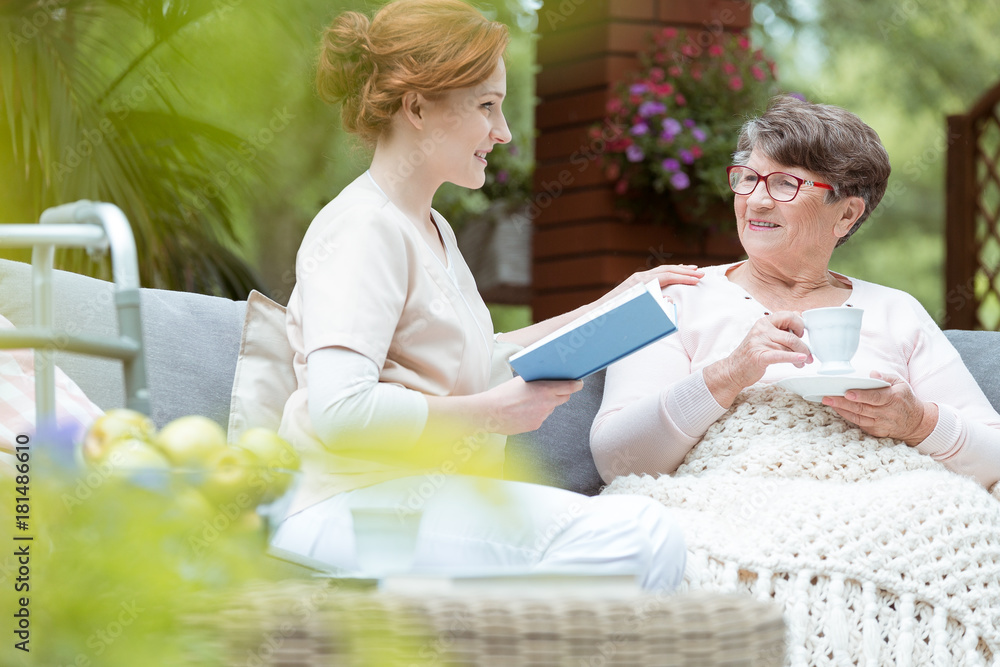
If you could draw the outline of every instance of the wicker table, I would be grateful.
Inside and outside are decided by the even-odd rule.
[[[784,661],[785,628],[780,609],[744,596],[700,593],[599,598],[566,596],[519,598],[507,596],[440,595],[416,597],[373,590],[353,590],[335,583],[296,580],[250,586],[229,599],[211,601],[188,620],[208,640],[226,665],[299,667],[335,665],[449,665],[622,666],[781,665]]]

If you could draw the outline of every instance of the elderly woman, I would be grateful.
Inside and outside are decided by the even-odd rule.
[[[592,429],[591,445],[597,466],[605,482],[629,473],[673,473],[714,422],[726,413],[740,392],[759,383],[774,383],[788,377],[815,374],[812,354],[803,340],[802,311],[835,305],[864,308],[860,347],[852,363],[858,371],[889,383],[888,387],[850,390],[843,396],[826,396],[822,402],[871,435],[899,440],[988,488],[1000,478],[1000,419],[945,336],[915,299],[903,292],[831,272],[831,253],[858,230],[883,197],[890,172],[889,158],[876,133],[851,112],[783,96],[761,117],[745,123],[729,174],[740,238],[748,260],[705,269],[706,276],[694,287],[670,287],[664,291],[678,306],[681,331],[609,368],[603,402]]]
[[[839,108],[780,97],[764,115],[745,124],[729,176],[746,261],[708,268],[698,285],[664,289],[679,307],[679,332],[609,367],[602,406],[592,427],[591,444],[598,470],[609,484],[602,495],[649,495],[672,509],[687,538],[689,554],[685,578],[692,588],[747,593],[785,606],[790,664],[991,664],[1000,653],[1000,443],[1000,419],[945,336],[919,304],[908,294],[829,271],[832,251],[856,231],[882,198],[891,169],[876,133],[853,114]],[[783,379],[822,383],[804,340],[803,310],[833,306],[857,307],[865,311],[852,383],[842,391],[821,388],[822,405],[785,390]]]

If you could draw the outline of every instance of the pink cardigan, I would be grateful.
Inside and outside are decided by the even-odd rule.
[[[758,319],[768,314],[766,309],[725,275],[732,264],[706,268],[704,278],[695,286],[670,286],[663,292],[678,305],[679,331],[608,368],[602,406],[591,429],[591,446],[597,467],[606,483],[618,475],[633,473],[661,474],[673,472],[714,421],[726,412],[707,389],[701,369],[731,353]],[[972,476],[987,489],[1000,479],[1000,418],[960,358],[959,354],[922,306],[907,293],[864,281],[840,276],[854,288],[844,304],[865,309],[859,349],[852,362],[858,375],[866,378],[872,370],[897,374],[909,383],[918,398],[938,404],[940,417],[934,431],[916,447],[957,473]],[[799,370],[790,364],[772,364],[760,382],[769,384],[791,376],[816,375],[817,362]]]

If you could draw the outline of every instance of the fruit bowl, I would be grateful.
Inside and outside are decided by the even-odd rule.
[[[239,522],[258,525],[277,508],[296,481],[300,460],[292,446],[270,429],[250,428],[234,443],[227,443],[225,430],[212,420],[201,416],[182,417],[171,422],[158,431],[147,416],[131,410],[111,410],[94,422],[77,450],[77,460],[89,469],[88,476],[97,475],[101,480],[112,479],[161,494],[169,501],[168,509],[211,524],[230,524]]]

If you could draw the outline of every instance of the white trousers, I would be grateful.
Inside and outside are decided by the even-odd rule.
[[[471,476],[421,476],[407,477],[340,494],[284,519],[271,537],[271,554],[316,569],[347,575],[365,571],[356,551],[352,509],[376,508],[403,513],[418,510],[421,515],[412,570],[420,572],[444,574],[474,571],[634,574],[646,590],[672,590],[682,581],[687,553],[681,531],[665,507],[648,497],[620,495],[590,497],[554,487]]]

